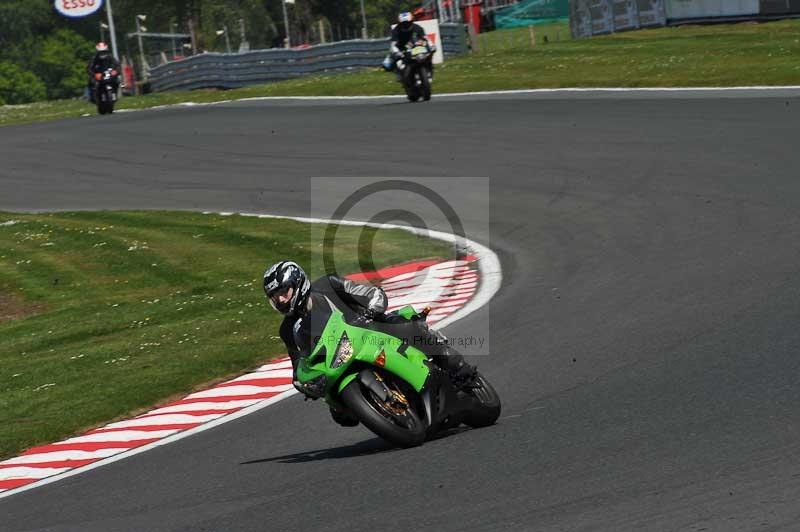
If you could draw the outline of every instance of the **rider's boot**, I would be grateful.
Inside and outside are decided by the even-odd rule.
[[[477,373],[477,367],[469,364],[459,352],[454,348],[448,345],[446,337],[440,332],[436,330],[428,329],[428,332],[436,337],[437,345],[432,349],[431,358],[436,365],[447,372],[449,376],[455,385],[461,387],[465,387],[474,384]]]
[[[467,387],[475,383],[477,375],[477,367],[468,363],[460,353],[455,352],[451,349],[446,349],[453,352],[450,353],[431,357],[435,364],[447,372],[452,382],[459,387]]]

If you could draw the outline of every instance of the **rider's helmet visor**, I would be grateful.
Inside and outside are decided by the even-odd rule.
[[[282,286],[270,291],[268,295],[271,301],[277,306],[284,305],[290,301],[293,289],[291,286]]]

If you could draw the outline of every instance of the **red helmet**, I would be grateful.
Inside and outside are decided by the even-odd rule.
[[[95,50],[99,52],[102,51],[108,51],[109,47],[108,46],[105,42],[98,42],[95,48],[97,49]]]

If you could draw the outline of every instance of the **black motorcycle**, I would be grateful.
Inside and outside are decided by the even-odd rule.
[[[422,98],[425,102],[431,99],[432,68],[432,60],[435,48],[422,40],[406,47],[402,58],[397,61],[397,67],[402,84],[410,101],[415,102]]]
[[[109,68],[102,72],[95,73],[95,81],[93,89],[94,93],[94,100],[97,106],[98,113],[102,115],[113,113],[118,96],[119,83],[118,72],[114,69]]]

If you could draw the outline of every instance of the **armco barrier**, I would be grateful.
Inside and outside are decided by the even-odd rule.
[[[273,49],[253,51],[239,54],[207,53],[172,62],[153,68],[150,72],[151,89],[157,92],[180,89],[216,88],[231,89],[253,84],[290,79],[307,75],[369,67],[379,67],[388,50],[389,44],[388,39],[345,41],[315,46],[303,49]],[[440,30],[444,55],[450,57],[468,52],[466,26],[459,24],[440,24]]]

